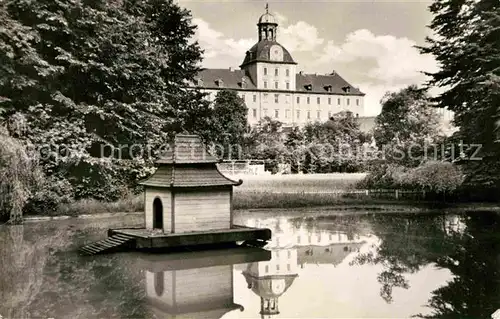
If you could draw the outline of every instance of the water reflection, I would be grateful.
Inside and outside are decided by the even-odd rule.
[[[243,311],[243,306],[234,303],[233,289],[234,277],[233,265],[253,261],[269,260],[270,254],[267,250],[248,248],[237,248],[222,251],[210,251],[169,255],[150,255],[142,256],[141,268],[144,269],[146,297],[152,315],[156,318],[164,318],[180,316],[188,318],[220,318],[226,313],[237,309]]]
[[[197,252],[167,255],[149,255],[134,253],[115,254],[83,258],[76,254],[76,249],[86,242],[101,239],[107,228],[123,226],[124,221],[83,221],[76,226],[69,221],[29,224],[11,227],[0,227],[0,314],[5,318],[164,318],[175,316],[189,318],[338,318],[409,317],[416,314],[422,318],[487,318],[500,307],[500,215],[489,211],[459,214],[372,214],[301,218],[245,218],[238,222],[249,226],[270,227],[274,236],[265,249]]]

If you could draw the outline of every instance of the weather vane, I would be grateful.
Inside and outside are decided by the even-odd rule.
[[[265,6],[266,10],[266,13],[269,13],[268,8],[269,10],[269,6],[267,2],[266,4],[266,8]]]

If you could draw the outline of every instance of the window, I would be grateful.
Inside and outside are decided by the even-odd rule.
[[[310,97],[307,97],[307,104],[310,104]]]
[[[277,67],[275,70],[275,76],[278,76],[279,74],[279,70]]]
[[[317,97],[317,104],[320,104],[320,97]]]
[[[280,266],[278,263],[276,266],[276,270],[279,271],[280,270]]]
[[[257,100],[257,96],[255,93],[253,96],[253,102],[256,102]]]
[[[277,109],[275,109],[275,118],[279,118],[279,110]]]
[[[287,264],[287,271],[291,271],[291,265],[289,264]]]
[[[286,88],[287,90],[290,89],[290,83],[288,82],[286,82]]]
[[[285,102],[286,104],[290,104],[290,95],[288,94],[286,95],[285,96]]]
[[[275,82],[275,89],[278,89],[279,85],[278,82]]]
[[[339,97],[337,101],[338,105],[341,105],[341,100]]]
[[[267,81],[264,81],[263,85],[264,83],[264,88],[267,88]]]
[[[287,120],[290,116],[290,111],[291,110],[287,109],[285,111],[285,118],[287,118]]]
[[[268,94],[266,93],[263,94],[263,99],[264,103],[267,103],[268,101]]]
[[[288,250],[288,257],[290,260],[291,256],[291,252],[292,251]]]
[[[291,70],[287,69],[286,70],[286,75],[287,77],[291,74],[290,73],[289,71]]]
[[[279,103],[279,94],[275,94],[274,97],[275,103]]]
[[[267,264],[265,267],[265,273],[268,273],[269,271],[269,267]]]
[[[296,99],[298,105],[299,103],[300,105],[300,98],[298,95]]]
[[[264,70],[264,75],[267,75],[267,69],[265,66],[264,68],[263,72]]]
[[[310,111],[308,111],[307,114],[307,119],[310,119]]]
[[[298,119],[300,118],[300,110],[297,110],[296,113],[297,120]]]
[[[300,244],[301,242],[301,238],[299,235],[297,238],[297,243]]]
[[[256,118],[257,116],[257,109],[254,108],[253,111],[253,117]]]
[[[317,111],[317,119],[320,119],[320,111]]]
[[[346,103],[347,101],[347,106],[351,105],[350,104],[350,100],[348,97],[347,99]]]
[[[312,242],[311,237],[312,236],[308,236],[308,242],[311,243]]]
[[[328,97],[328,104],[331,105],[331,97]]]
[[[332,234],[329,234],[329,239],[331,242],[332,238]]]
[[[359,106],[359,99],[356,99],[356,105]]]
[[[268,110],[269,109],[265,108],[263,110],[264,117],[267,116],[268,112]]]
[[[280,255],[280,251],[278,249],[276,252],[276,256],[278,259]],[[279,248],[279,243],[278,246]]]
[[[331,117],[331,111],[329,111],[328,114],[328,119],[332,118]]]

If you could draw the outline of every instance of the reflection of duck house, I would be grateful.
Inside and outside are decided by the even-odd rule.
[[[151,311],[159,318],[220,318],[229,311],[238,310],[243,311],[243,307],[234,303],[233,286],[233,265],[270,259],[270,253],[263,249],[245,247],[221,251],[206,251],[202,252],[155,256],[148,255],[140,259],[145,270],[146,294]]]
[[[259,229],[246,227],[233,224],[233,186],[241,185],[242,181],[237,182],[230,179],[221,174],[216,165],[217,159],[208,153],[200,137],[193,135],[177,135],[173,143],[161,159],[157,160],[158,167],[155,173],[149,178],[141,183],[145,188],[145,227],[137,228],[113,229],[108,231],[109,239],[97,243],[92,247],[84,247],[82,251],[97,253],[126,244],[139,249],[169,248],[198,245],[210,244],[233,243],[239,241],[257,241],[264,242],[270,239],[272,232],[268,229]]]

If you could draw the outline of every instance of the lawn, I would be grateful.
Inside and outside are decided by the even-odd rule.
[[[363,178],[366,174],[357,174],[337,173],[335,174],[280,175],[252,176],[232,176],[233,179],[243,179],[243,184],[234,188],[233,207],[237,209],[270,208],[288,208],[318,206],[328,206],[348,203],[354,201],[343,196],[327,193],[338,190],[346,190],[354,188],[355,184]],[[72,216],[84,214],[90,214],[143,211],[144,207],[144,196],[140,194],[114,202],[108,203],[90,199],[76,201],[62,206],[50,215],[67,215]]]
[[[231,177],[236,179],[241,178],[244,183],[234,189],[235,194],[240,193],[258,192],[273,193],[298,193],[325,192],[339,190],[353,189],[356,183],[363,179],[367,175],[363,173],[334,173],[330,174],[278,175],[253,175],[237,176]]]

